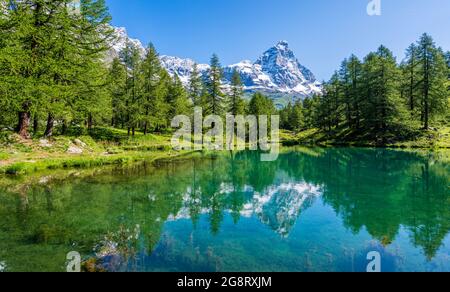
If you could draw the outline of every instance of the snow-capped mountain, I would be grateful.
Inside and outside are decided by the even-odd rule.
[[[321,93],[321,86],[311,71],[299,63],[292,50],[290,50],[287,42],[281,41],[275,46],[266,51],[256,62],[246,60],[239,63],[224,67],[224,84],[230,84],[234,70],[239,72],[245,91],[250,92],[262,91],[266,93],[285,94],[290,94],[302,97],[309,96],[315,93]],[[183,82],[188,82],[195,62],[190,59],[185,59],[169,56],[161,56],[161,61],[164,68],[172,75],[177,74]],[[205,75],[210,66],[206,64],[198,64],[198,70]]]
[[[286,41],[280,41],[274,46],[266,51],[254,62],[246,60],[239,63],[227,66],[223,68],[224,74],[224,86],[230,84],[232,75],[235,69],[240,75],[246,92],[251,93],[259,91],[272,95],[289,95],[292,97],[300,98],[313,95],[321,92],[321,85],[316,79],[313,73],[300,63]],[[187,86],[196,61],[189,59],[184,59],[177,57],[164,55],[160,57],[162,65],[172,76],[176,74],[180,77],[181,81]],[[145,55],[145,48],[139,40],[130,38],[124,28],[115,28],[116,39],[112,46],[112,51],[109,57],[117,57],[122,49],[123,50],[128,42],[135,46]],[[198,70],[202,75],[206,75],[210,67],[206,64],[198,64]]]
[[[140,40],[131,38],[129,37],[126,29],[122,27],[114,27],[114,34],[116,38],[115,43],[114,41],[113,47],[114,51],[119,52],[126,48],[127,42],[131,44],[131,45],[139,50],[144,57],[146,49]]]
[[[126,48],[127,44],[129,44],[134,47],[138,49],[142,57],[144,57],[146,50],[144,46],[140,40],[131,38],[129,36],[126,29],[122,27],[111,27],[114,31],[113,36],[113,40],[111,46],[111,48],[106,56],[106,60],[109,64],[114,59],[119,57],[120,52]]]
[[[184,85],[187,86],[189,82],[191,74],[196,63],[190,59],[184,59],[176,57],[162,55],[164,56],[160,56],[160,60],[162,65],[172,77],[177,74]],[[209,71],[210,66],[206,64],[198,64],[197,67],[200,74],[205,75]]]

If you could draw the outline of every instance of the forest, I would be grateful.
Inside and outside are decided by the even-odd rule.
[[[209,73],[203,76],[194,68],[188,86],[184,87],[178,76],[170,76],[161,65],[156,47],[149,43],[144,57],[130,42],[113,61],[107,61],[114,38],[110,15],[105,0],[83,0],[75,7],[70,0],[0,0],[0,124],[2,131],[14,131],[24,139],[65,135],[74,131],[89,131],[96,127],[112,127],[125,130],[131,137],[138,131],[144,134],[171,132],[170,121],[178,114],[192,115],[194,107],[201,106],[205,113],[223,116],[227,114],[280,115],[282,128],[295,133],[315,128],[332,136],[345,131],[348,140],[366,139],[384,144],[397,140],[411,139],[446,126],[450,117],[449,104],[450,52],[446,52],[435,43],[430,35],[424,34],[406,50],[406,57],[400,63],[388,48],[381,46],[361,60],[354,55],[345,60],[329,81],[324,83],[322,94],[295,101],[282,109],[277,109],[269,96],[257,92],[248,99],[238,72],[234,72],[231,84],[224,84],[222,67],[218,55],[211,56]]]

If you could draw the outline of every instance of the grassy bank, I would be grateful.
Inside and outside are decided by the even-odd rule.
[[[121,130],[106,128],[96,128],[88,134],[80,135],[57,136],[50,139],[37,138],[30,140],[25,140],[10,132],[2,132],[0,143],[0,174],[21,175],[49,169],[56,169],[85,168],[99,166],[119,164],[127,164],[142,161],[152,161],[158,159],[175,157],[183,153],[171,150],[170,143],[170,135],[157,135],[137,133],[134,137],[128,137],[127,132]]]
[[[0,175],[22,175],[40,171],[58,169],[86,168],[110,165],[121,165],[144,161],[153,161],[159,159],[172,159],[184,153],[172,150],[170,144],[171,134],[145,134],[137,132],[134,137],[129,137],[127,131],[110,128],[96,128],[88,132],[73,130],[66,136],[56,136],[50,139],[37,138],[30,140],[24,140],[12,132],[6,131],[0,132]],[[441,127],[441,128],[424,132],[413,139],[400,141],[393,140],[385,145],[380,145],[370,140],[366,140],[362,137],[352,137],[345,131],[329,133],[313,129],[297,133],[286,131],[281,132],[281,141],[284,146],[341,146],[364,147],[380,147],[420,149],[450,149],[450,127]]]
[[[356,135],[350,132],[346,129],[337,130],[330,132],[322,131],[318,129],[311,129],[297,133],[286,131],[282,131],[281,135],[280,135],[283,145],[287,146],[304,145],[327,146],[342,146],[365,147],[407,148],[420,149],[450,149],[450,126],[443,126],[434,130],[422,131],[413,136],[401,139],[394,137],[387,138],[387,141],[375,141],[374,139],[370,139],[362,135]]]

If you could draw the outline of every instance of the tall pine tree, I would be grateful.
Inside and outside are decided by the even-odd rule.
[[[146,56],[142,63],[141,70],[141,79],[142,87],[141,91],[142,95],[141,108],[142,106],[141,113],[142,113],[141,121],[143,124],[143,129],[145,136],[148,132],[150,124],[154,121],[152,114],[162,109],[161,108],[163,101],[158,93],[161,71],[162,70],[158,55],[154,46],[150,44],[147,49]]]
[[[419,100],[420,95],[419,88],[419,78],[418,74],[419,68],[419,48],[415,44],[411,44],[408,48],[406,52],[406,60],[403,62],[402,67],[404,79],[404,83],[403,88],[404,89],[403,94],[406,99],[409,111],[410,111],[413,118],[416,116],[416,112],[420,105]]]
[[[234,70],[232,75],[231,84],[231,90],[229,98],[229,113],[235,116],[240,115],[244,115],[245,113],[245,106],[243,98],[242,99],[243,93],[243,86],[239,72],[236,70]]]
[[[206,88],[206,103],[207,108],[203,110],[205,110],[207,114],[218,115],[223,115],[225,110],[224,105],[224,95],[222,91],[222,86],[223,70],[220,63],[218,56],[214,54],[211,59],[209,72],[208,73],[208,77],[205,84]]]
[[[437,48],[431,36],[424,34],[418,42],[419,58],[419,67],[421,98],[421,119],[424,129],[428,129],[430,124],[430,120],[435,117],[446,112],[448,107],[448,92],[446,87],[448,76],[448,69],[443,52]]]
[[[373,131],[379,142],[385,143],[388,136],[391,130],[396,129],[398,125],[402,122],[402,103],[400,97],[400,72],[392,52],[382,45],[377,52],[369,54],[365,59],[364,70],[364,77],[367,96],[367,101],[365,105],[366,131]]]
[[[189,96],[192,101],[193,105],[197,107],[202,107],[203,105],[202,99],[203,85],[202,77],[198,69],[198,65],[194,64],[191,74],[189,82],[188,90]]]

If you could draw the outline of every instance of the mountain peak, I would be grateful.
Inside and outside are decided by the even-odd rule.
[[[233,65],[226,66],[224,69],[224,79],[223,81],[225,89],[231,82],[232,77],[235,70],[240,74],[244,87],[245,92],[249,93],[258,92],[262,92],[272,96],[276,99],[280,96],[290,95],[294,98],[300,98],[322,92],[322,87],[316,80],[312,72],[302,65],[297,59],[293,51],[290,49],[287,41],[282,40],[266,51],[254,62],[246,60]],[[184,85],[188,85],[195,61],[194,60],[162,55],[160,58],[162,65],[168,72],[172,76],[176,75],[180,78]],[[145,49],[139,40],[130,38],[127,33],[125,28],[115,28],[116,34],[116,41],[112,44],[113,48],[114,54],[110,54],[112,58],[119,55],[118,53],[129,43],[133,44],[145,53]],[[198,71],[205,77],[210,67],[206,64],[197,64]]]
[[[287,41],[283,40],[279,41],[275,47],[278,49],[283,50],[287,50],[289,49],[289,45]]]
[[[261,66],[263,72],[270,76],[271,81],[279,88],[286,91],[303,92],[307,91],[312,92],[318,92],[316,85],[315,87],[316,80],[312,72],[302,65],[300,63],[291,49],[289,49],[288,41],[279,41],[276,46],[269,49],[257,60],[255,64]]]

